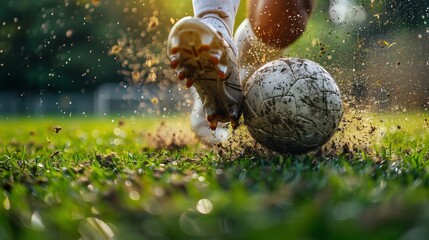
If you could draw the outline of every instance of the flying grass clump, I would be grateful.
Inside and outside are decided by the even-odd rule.
[[[147,133],[145,136],[148,149],[154,149],[159,150],[161,149],[176,150],[197,144],[197,140],[193,133],[189,130],[178,130],[169,125],[165,122],[161,122],[155,133]]]

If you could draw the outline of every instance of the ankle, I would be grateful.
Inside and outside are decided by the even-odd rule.
[[[223,35],[226,34],[230,37],[232,37],[232,31],[229,27],[227,22],[217,14],[215,13],[208,13],[201,17],[201,19],[202,21],[215,27],[217,30],[221,30],[221,31]]]
[[[234,24],[236,15],[240,1],[241,0],[208,0],[210,1],[204,0],[193,0],[194,15],[199,18],[203,18],[208,15],[213,16],[221,20],[228,30],[231,37],[234,28]]]

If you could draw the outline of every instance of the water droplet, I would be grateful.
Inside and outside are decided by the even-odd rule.
[[[203,214],[207,214],[211,212],[213,210],[213,206],[212,202],[208,199],[201,199],[197,202],[196,207],[197,211]]]
[[[121,133],[121,129],[119,128],[115,128],[114,131],[113,131],[116,136],[119,136]]]
[[[136,191],[132,190],[134,191],[130,191],[129,196],[129,198],[135,201],[138,201],[140,198],[140,194]]]
[[[3,201],[3,206],[5,210],[9,210],[10,208],[10,201],[6,194],[4,194],[4,198],[5,197]]]
[[[101,220],[97,218],[86,218],[80,222],[78,228],[78,232],[82,235],[84,239],[114,239],[114,233],[110,226],[108,224]]]
[[[66,36],[67,38],[71,38],[73,35],[73,30],[70,29],[66,31]]]
[[[153,189],[155,195],[159,197],[161,197],[165,194],[165,190],[164,189],[160,187],[156,187],[155,189],[154,187],[154,191]]]
[[[126,180],[125,183],[126,186],[131,187],[133,185],[131,181],[130,180]]]
[[[45,228],[45,227],[42,221],[40,214],[36,211],[34,211],[31,217],[31,227],[36,230],[44,230]]]

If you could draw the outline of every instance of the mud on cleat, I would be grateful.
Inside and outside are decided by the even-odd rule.
[[[229,122],[234,119],[233,126],[238,126],[238,120],[241,114],[243,98],[239,76],[239,69],[237,61],[237,49],[230,35],[227,27],[218,15],[214,14],[210,14],[201,18],[191,17],[187,17],[183,18],[176,23],[171,30],[168,37],[167,51],[167,55],[170,61],[170,65],[175,71],[179,80],[186,80],[186,87],[194,87],[202,102],[208,122],[207,126],[212,129],[216,129],[219,122]]]

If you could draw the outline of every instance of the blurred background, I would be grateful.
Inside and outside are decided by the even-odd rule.
[[[82,116],[135,115],[139,116],[156,115],[168,116],[175,113],[189,111],[191,104],[190,92],[179,82],[175,81],[174,72],[169,69],[165,51],[167,33],[178,19],[193,14],[191,0],[184,1],[170,0],[159,1],[151,0],[122,1],[116,0],[20,0],[1,0],[0,5],[0,116],[45,116],[49,115]],[[429,100],[429,2],[420,0],[319,0],[305,34],[285,52],[285,56],[308,58],[321,64],[335,77],[349,106],[377,111],[405,111],[412,110],[427,111]],[[246,1],[242,0],[237,18],[236,27],[246,16]]]

